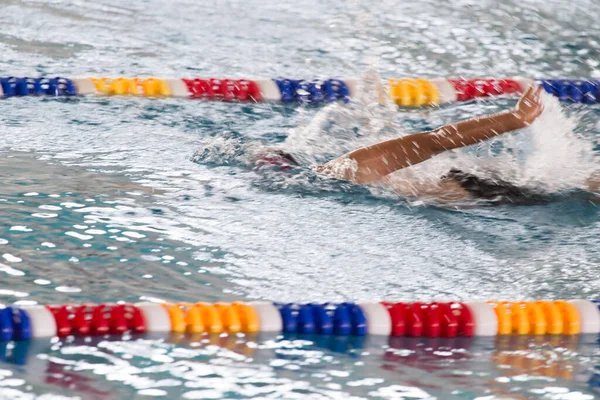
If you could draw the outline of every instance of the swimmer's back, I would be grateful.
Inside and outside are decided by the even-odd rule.
[[[495,179],[482,178],[455,168],[452,168],[448,173],[442,177],[442,180],[452,180],[458,184],[475,199],[487,200],[496,203],[506,203],[524,205],[547,204],[550,200],[548,195],[530,188],[522,187],[517,186],[503,180]]]

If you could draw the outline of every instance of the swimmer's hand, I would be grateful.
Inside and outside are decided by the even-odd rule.
[[[527,125],[531,124],[543,111],[543,105],[540,98],[542,88],[540,87],[534,88],[533,86],[529,86],[522,95],[517,103],[514,113],[517,117]]]
[[[353,182],[357,182],[357,171],[358,167],[356,161],[344,156],[322,165],[314,166],[313,170],[317,173],[324,175],[326,175],[331,178]]]

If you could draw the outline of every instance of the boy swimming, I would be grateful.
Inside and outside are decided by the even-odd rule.
[[[522,204],[533,204],[548,201],[548,196],[528,187],[520,187],[501,179],[483,178],[452,167],[449,172],[435,180],[423,183],[399,182],[388,178],[394,172],[428,160],[444,152],[480,143],[506,133],[527,127],[543,112],[543,106],[540,99],[541,88],[529,87],[523,94],[513,110],[475,118],[448,125],[426,132],[421,132],[382,142],[355,150],[320,166],[314,168],[318,173],[357,184],[376,184],[389,186],[396,192],[406,197],[426,196],[445,201],[484,200]],[[279,165],[281,169],[289,169],[299,164],[293,156],[280,150],[269,150],[259,158],[256,165],[271,164]],[[597,179],[590,178],[587,183],[590,191],[596,191],[599,185]]]

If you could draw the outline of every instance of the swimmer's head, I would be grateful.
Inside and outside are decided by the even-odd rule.
[[[299,164],[292,155],[288,153],[278,149],[271,149],[258,153],[255,163],[256,167],[274,166],[279,166],[279,169],[282,170],[292,169],[294,166],[298,166]]]

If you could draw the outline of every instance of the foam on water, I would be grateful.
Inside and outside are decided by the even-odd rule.
[[[306,167],[303,173],[270,175],[269,179],[306,187],[308,183],[325,189],[328,185],[318,185],[324,183],[321,179],[314,181],[315,174],[310,171],[311,167],[325,163],[355,149],[406,134],[401,128],[397,120],[397,106],[388,101],[381,78],[371,64],[358,84],[359,95],[348,104],[333,103],[321,109],[305,123],[288,130],[286,140],[277,147],[291,154]],[[192,158],[194,162],[211,165],[236,165],[253,167],[258,154],[273,146],[268,146],[259,141],[250,141],[246,138],[233,134],[219,135],[202,138],[199,148]],[[326,182],[328,177],[321,176]]]
[[[381,78],[371,65],[366,71],[358,86],[358,95],[347,105],[337,103],[329,105],[318,112],[308,124],[290,129],[286,141],[282,144],[283,149],[291,153],[299,154],[300,158],[312,164],[324,163],[345,153],[355,149],[406,134],[401,128],[397,120],[397,106],[388,101]]]
[[[530,136],[533,150],[527,156],[521,172],[520,180],[525,183],[532,184],[540,184],[548,191],[554,192],[562,190],[579,189],[587,190],[586,180],[596,172],[598,163],[597,156],[593,150],[593,143],[576,134],[577,118],[567,116],[556,98],[544,93],[543,100],[545,109],[541,116],[531,125]]]
[[[433,185],[452,168],[458,168],[486,178],[506,180],[520,186],[533,187],[542,192],[553,193],[578,189],[587,190],[587,180],[597,169],[597,158],[593,150],[593,143],[576,133],[577,116],[567,116],[557,99],[543,92],[544,112],[530,127],[511,134],[507,134],[479,145],[447,152],[425,162],[392,174],[385,184],[393,185]],[[358,98],[348,105],[330,105],[319,112],[310,123],[302,127],[291,129],[288,138],[282,147],[294,154],[301,154],[301,158],[315,163],[328,161],[349,151],[381,141],[403,136],[407,134],[397,122],[396,106],[385,101],[385,96],[380,96],[379,77],[372,71],[368,71],[361,83],[362,90]],[[374,193],[383,194],[379,188],[375,188]],[[339,170],[339,165],[333,169]]]
[[[509,99],[450,105],[425,112],[380,105],[376,90],[366,88],[360,101],[325,109],[129,97],[62,99],[26,97],[3,100],[0,150],[33,150],[32,159],[17,156],[0,162],[4,175],[0,199],[0,244],[3,268],[0,304],[126,301],[225,301],[259,299],[306,302],[377,300],[595,298],[600,291],[597,270],[600,263],[600,229],[598,207],[566,197],[552,204],[528,207],[478,207],[458,212],[432,207],[407,208],[391,190],[372,196],[366,187],[322,177],[309,169],[362,145],[510,107]],[[499,76],[598,77],[599,29],[595,23],[600,3],[592,0],[519,2],[508,0],[493,8],[486,2],[393,1],[360,3],[354,10],[348,3],[247,1],[242,8],[232,3],[153,0],[126,6],[119,0],[89,2],[53,1],[4,2],[0,10],[6,22],[0,26],[4,73],[17,75],[114,76],[138,74],[148,76],[314,77],[359,76],[367,52],[380,58],[376,70],[388,77]],[[0,371],[0,398],[245,398],[328,399],[409,398],[596,398],[599,360],[597,337],[505,337],[482,340],[437,340],[287,336],[191,338],[191,344],[177,336],[140,338],[127,335],[122,338],[15,343],[5,346]],[[557,134],[557,121],[535,141],[536,127],[458,152],[452,152],[396,174],[414,181],[439,178],[451,166],[524,178],[524,182],[552,182],[557,167],[588,168],[557,142],[573,144],[568,134]],[[253,170],[252,150],[281,145],[305,164],[297,171]],[[567,110],[590,110],[578,126],[584,135],[596,136],[599,107],[570,105]],[[558,179],[568,187],[580,185],[566,173]],[[538,167],[535,153],[557,164]],[[194,151],[201,148],[196,165],[188,161]],[[153,187],[165,193],[149,197]]]
[[[543,93],[544,112],[530,127],[511,134],[506,134],[482,144],[447,152],[424,162],[396,172],[389,177],[382,186],[370,188],[373,194],[385,197],[392,195],[387,188],[401,186],[414,188],[418,200],[436,201],[427,193],[418,194],[416,188],[434,184],[452,168],[458,168],[485,178],[500,179],[548,193],[554,193],[579,189],[587,190],[587,180],[598,169],[592,143],[575,132],[577,116],[567,116],[556,98]],[[348,104],[331,104],[317,112],[306,124],[289,129],[287,138],[280,147],[293,155],[307,167],[325,163],[355,149],[408,134],[397,121],[397,108],[382,91],[382,81],[374,69],[369,67],[359,83],[359,95]],[[232,134],[205,138],[200,148],[193,158],[195,162],[220,165],[239,164],[252,167],[257,153],[266,148],[258,141],[245,141],[242,137]],[[324,185],[322,179],[315,180],[308,168],[299,174],[270,174],[262,184],[268,187],[296,186],[311,191],[322,189],[332,190],[331,182]],[[343,176],[340,171],[353,166],[346,164],[332,165],[331,176]],[[348,186],[333,186],[334,191]]]

